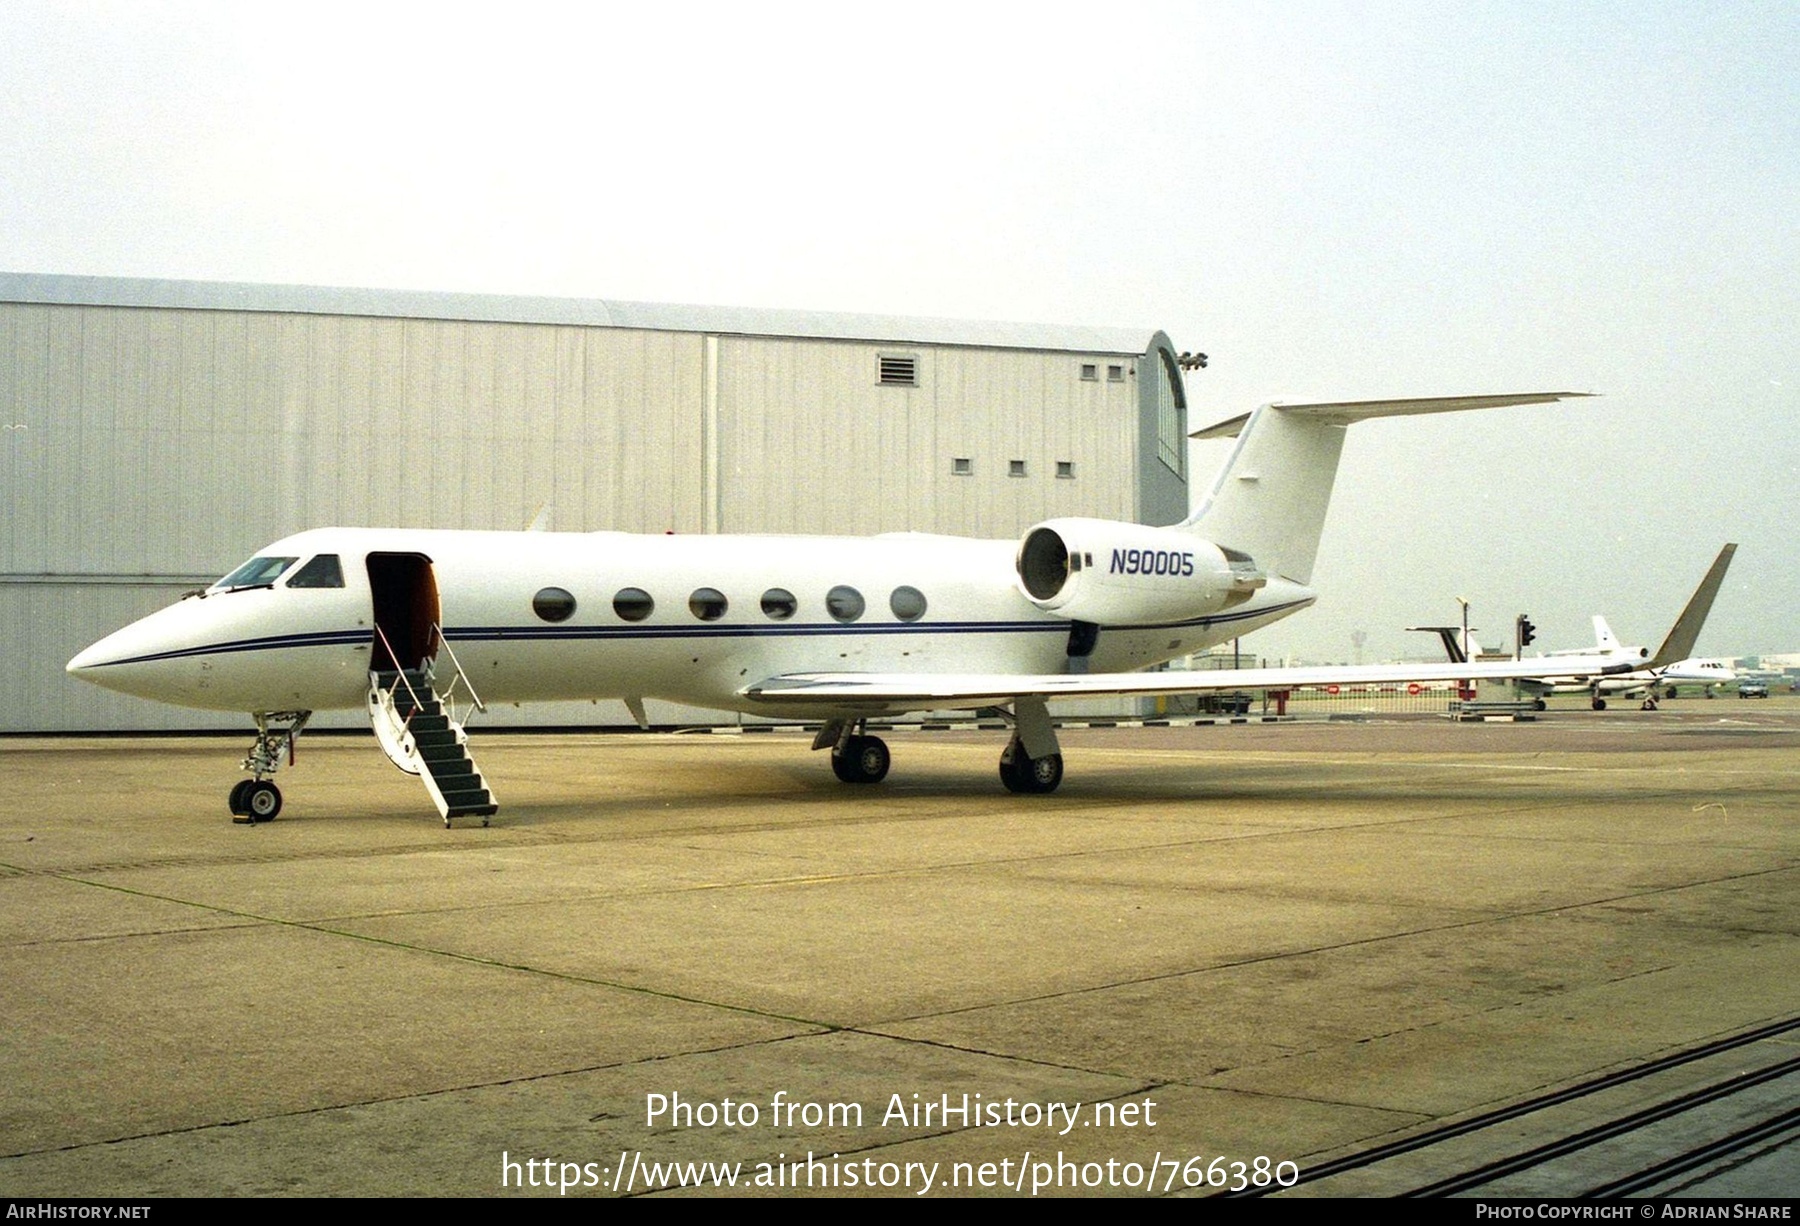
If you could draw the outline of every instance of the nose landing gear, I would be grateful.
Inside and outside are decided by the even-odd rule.
[[[239,781],[230,792],[228,806],[237,824],[251,824],[273,820],[280,812],[282,801],[280,790],[270,779],[280,767],[283,755],[291,765],[294,759],[294,743],[310,716],[310,711],[254,713],[258,734],[240,768],[251,772],[252,778]]]

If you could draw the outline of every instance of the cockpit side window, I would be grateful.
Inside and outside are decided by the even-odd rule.
[[[303,565],[286,583],[288,588],[343,588],[345,584],[339,556],[334,554],[322,554],[316,556]]]
[[[222,592],[251,587],[269,586],[299,559],[293,557],[262,556],[253,558],[214,584],[209,591]]]

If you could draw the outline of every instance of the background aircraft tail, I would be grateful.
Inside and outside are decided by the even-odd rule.
[[[1405,628],[1410,631],[1424,631],[1438,634],[1449,662],[1454,663],[1466,663],[1481,656],[1483,651],[1473,631],[1468,631],[1466,649],[1464,643],[1464,630],[1459,626],[1416,626]]]
[[[1507,395],[1299,404],[1274,403],[1192,434],[1198,439],[1237,438],[1237,445],[1197,511],[1179,526],[1199,533],[1216,544],[1247,552],[1265,573],[1306,585],[1310,580],[1346,430],[1354,422],[1375,418],[1554,402],[1587,393],[1560,392]]]
[[[1622,649],[1622,645],[1603,616],[1595,614],[1592,619],[1596,641],[1595,654],[1605,655],[1615,653]]]

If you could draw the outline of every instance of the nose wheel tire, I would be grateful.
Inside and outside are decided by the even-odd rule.
[[[230,810],[239,824],[250,824],[271,821],[279,814],[282,806],[282,798],[279,789],[271,782],[264,780],[243,780],[233,787],[228,802]]]
[[[873,784],[881,781],[888,772],[891,760],[888,748],[880,738],[871,736],[853,736],[831,754],[833,770],[839,780],[848,783]]]

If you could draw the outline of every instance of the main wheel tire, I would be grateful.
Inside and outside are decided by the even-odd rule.
[[[1544,698],[1539,698],[1534,701],[1533,706],[1536,711],[1542,712],[1547,710],[1547,702]]]
[[[1022,790],[1018,774],[1015,768],[1015,755],[1022,757],[1024,752],[1018,748],[1018,744],[1015,740],[1007,746],[1000,757],[998,767],[999,777],[1008,791],[1016,793]]]
[[[273,783],[266,781],[253,781],[245,791],[242,799],[246,812],[254,822],[266,822],[274,820],[281,810],[282,800],[280,791]]]
[[[880,782],[888,773],[891,762],[889,750],[881,738],[870,736],[853,736],[847,740],[840,751],[833,750],[832,759],[833,770],[838,778],[845,783],[872,784]]]
[[[1606,700],[1598,697],[1594,697],[1591,703],[1591,709],[1595,711],[1602,711],[1606,710],[1607,706]]]
[[[1028,785],[1025,790],[1034,794],[1047,794],[1057,789],[1063,778],[1063,761],[1059,752],[1041,758],[1027,759],[1025,774]]]
[[[1017,741],[1012,741],[1002,755],[998,772],[1008,791],[1018,794],[1046,794],[1055,790],[1060,784],[1063,774],[1063,764],[1060,752],[1036,759],[1029,757]]]

